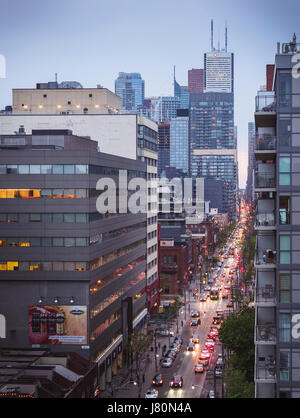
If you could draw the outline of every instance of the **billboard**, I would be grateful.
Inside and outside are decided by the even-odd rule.
[[[29,307],[29,344],[87,344],[87,306],[43,306],[35,305]]]

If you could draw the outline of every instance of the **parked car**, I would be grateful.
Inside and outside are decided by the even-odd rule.
[[[174,338],[174,342],[175,342],[182,345],[183,342],[183,338],[181,336],[177,336]]]
[[[170,350],[172,351],[176,351],[178,353],[180,350],[180,345],[176,343],[174,343],[170,346]]]
[[[215,392],[212,390],[210,390],[208,396],[210,398],[215,398]]]
[[[172,358],[166,358],[168,357],[164,358],[161,364],[161,367],[165,368],[169,368],[173,365],[173,361],[174,362]]]
[[[174,361],[175,359],[177,354],[176,353],[174,350],[169,349],[165,355],[165,357],[169,357],[169,358],[171,357]]]
[[[145,395],[145,398],[158,398],[158,391],[156,389],[152,388],[148,390]]]
[[[216,367],[215,370],[215,376],[218,377],[222,376],[222,368]]]
[[[160,333],[161,336],[169,336],[169,335],[173,337],[174,336],[174,332],[171,330],[163,329],[165,330],[161,330]]]

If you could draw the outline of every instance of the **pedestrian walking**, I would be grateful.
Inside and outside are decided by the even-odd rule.
[[[142,379],[143,379],[143,383],[145,383],[145,374],[143,374]]]

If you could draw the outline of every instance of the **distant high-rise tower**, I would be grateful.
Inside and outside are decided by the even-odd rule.
[[[180,108],[184,109],[188,109],[189,107],[189,95],[188,86],[182,86],[176,81],[175,72],[175,65],[174,67],[174,97],[179,99],[180,101]]]
[[[231,221],[235,220],[236,212],[236,205],[238,181],[237,146],[237,137],[234,124],[233,66],[233,54],[226,51],[227,47],[227,26],[225,34],[226,39],[225,44],[225,49],[221,50],[215,50],[213,42],[213,20],[211,23],[211,52],[205,54],[204,60],[205,68],[205,89],[203,93],[194,93],[190,95],[190,171],[191,177],[201,177],[224,181],[225,187],[225,204]]]
[[[234,89],[234,54],[227,51],[228,44],[227,31],[227,24],[225,30],[225,48],[221,50],[221,48],[215,49],[213,43],[213,22],[212,20],[211,35],[211,52],[205,53],[204,56],[204,77],[205,75],[204,86],[205,92],[218,92],[233,93]]]
[[[204,90],[204,70],[202,69],[190,69],[192,70],[188,70],[188,89],[189,93],[202,93]]]
[[[122,101],[122,110],[126,112],[132,111],[134,112],[138,110],[138,106],[143,105],[144,97],[145,93],[144,92],[145,88],[144,81],[139,73],[128,73],[120,72],[117,79],[115,81],[115,93],[121,97]]]

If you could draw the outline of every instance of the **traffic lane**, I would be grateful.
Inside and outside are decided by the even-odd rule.
[[[200,345],[197,345],[197,352],[186,354],[186,358],[190,358],[188,362],[184,362],[179,370],[184,380],[184,387],[179,393],[175,389],[170,391],[169,392],[168,397],[183,397],[188,398],[201,396],[206,377],[206,369],[211,366],[212,359],[211,357],[210,362],[203,374],[195,374],[194,370],[195,364],[197,364],[202,348],[203,349],[212,321],[212,319],[215,314],[216,308],[218,305],[217,301],[212,301],[208,300],[207,302],[202,302],[202,309],[199,308],[199,304],[194,303],[193,308],[202,311],[201,319],[202,318],[201,324],[195,333],[195,330],[191,331],[191,335],[195,334],[199,336]],[[192,389],[192,385],[196,385],[194,390]],[[199,388],[196,386],[202,386]]]
[[[216,303],[211,301],[203,302],[204,307],[201,310],[199,301],[193,301],[191,304],[191,310],[196,309],[200,311],[201,322],[201,326],[195,327],[190,326],[190,316],[187,320],[181,334],[184,340],[183,345],[173,364],[170,368],[160,368],[164,378],[164,382],[163,386],[159,388],[159,397],[167,397],[174,398],[190,397],[195,395],[192,389],[192,384],[203,384],[205,378],[205,374],[195,376],[194,367],[198,360],[202,347],[203,347],[211,324],[212,318],[215,313]],[[182,389],[171,389],[169,385],[173,376],[177,374],[182,375],[184,383]],[[188,343],[192,335],[198,335],[199,337],[200,344],[196,346],[196,351],[192,352],[187,352],[186,349]]]
[[[226,303],[221,300],[217,301],[212,301],[209,299],[205,302],[193,299],[190,304],[190,311],[197,310],[200,312],[201,326],[195,327],[190,326],[190,315],[188,316],[181,333],[184,340],[184,342],[180,352],[177,356],[171,368],[160,368],[164,378],[164,385],[158,389],[160,398],[182,398],[195,397],[196,393],[192,388],[192,385],[204,386],[206,375],[206,371],[202,374],[195,374],[194,367],[198,360],[199,355],[205,343],[212,322],[213,316],[215,316],[217,307],[222,306],[223,310]],[[197,347],[197,349],[194,354],[186,352],[186,347],[192,335],[198,335],[200,343]],[[172,377],[177,374],[182,375],[183,377],[183,389],[171,389],[170,384]],[[201,396],[202,390],[201,388],[195,388],[200,391],[198,396]],[[183,310],[180,312],[180,319],[184,314]],[[215,359],[211,358],[210,365]]]

